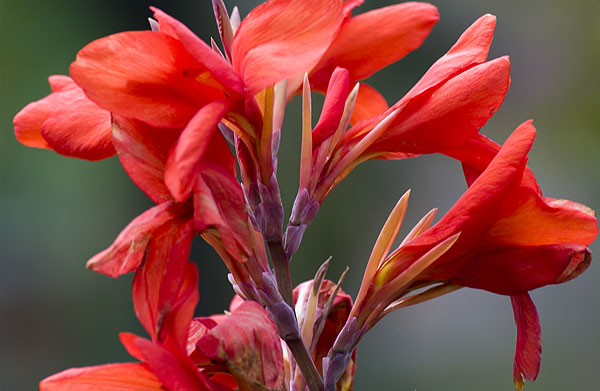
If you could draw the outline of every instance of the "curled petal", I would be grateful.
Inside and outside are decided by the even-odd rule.
[[[232,44],[232,61],[235,68],[242,76],[247,92],[251,96],[281,80],[287,79],[312,69],[329,46],[342,21],[342,6],[340,0],[270,0],[253,9],[242,22],[234,37]]]
[[[114,277],[133,271],[141,264],[147,246],[155,231],[164,224],[173,219],[189,212],[185,207],[169,202],[164,202],[144,212],[129,223],[121,232],[110,247],[91,258],[87,263],[86,267],[95,271]]]
[[[400,59],[413,50],[420,46],[431,30],[433,26],[440,18],[436,7],[428,3],[408,2],[367,12],[346,20],[342,25],[338,34],[315,68],[311,73],[311,81],[317,89],[324,89],[335,67],[339,66],[348,69],[352,81],[366,79],[377,71]]]
[[[87,98],[82,89],[76,86],[71,79],[65,76],[51,76],[49,80],[54,92],[43,99],[29,104],[14,117],[15,137],[26,146],[51,149],[62,155],[90,160],[100,160],[114,155],[115,151],[112,144],[110,112],[102,109]]]
[[[139,363],[120,363],[69,369],[61,372],[44,379],[40,384],[40,391],[112,391],[116,390],[125,391],[157,391],[164,390],[162,384],[146,365]]]
[[[220,139],[220,152],[231,155],[222,136],[217,130],[217,126],[229,108],[225,102],[220,101],[209,104],[202,108],[191,120],[181,134],[167,161],[165,171],[165,183],[177,201],[183,201],[187,198],[191,191],[203,157],[210,145],[216,146]]]
[[[536,308],[528,293],[525,292],[517,295],[511,296],[511,301],[513,309],[515,321],[517,328],[517,337],[513,369],[513,380],[519,391],[523,389],[524,378],[530,381],[535,381],[539,372],[541,357],[541,329]]]

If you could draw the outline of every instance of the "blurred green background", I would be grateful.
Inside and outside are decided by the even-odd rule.
[[[27,148],[14,141],[11,119],[23,106],[48,94],[47,75],[66,73],[78,50],[93,40],[119,31],[147,29],[148,5],[155,5],[181,20],[204,39],[217,35],[209,0],[181,1],[10,1],[0,0],[0,245],[0,390],[35,390],[41,378],[70,367],[132,360],[120,345],[116,334],[121,330],[144,334],[133,314],[130,296],[131,275],[116,280],[85,270],[84,261],[110,244],[119,231],[133,218],[152,204],[129,180],[115,158],[96,163],[64,158],[51,152]],[[546,196],[571,199],[600,209],[600,93],[600,3],[595,0],[536,0],[524,2],[513,0],[446,0],[437,2],[442,18],[421,48],[369,80],[393,103],[448,49],[464,29],[480,15],[490,12],[499,17],[490,57],[510,54],[512,63],[512,85],[502,108],[481,131],[501,143],[519,123],[533,117],[539,133],[529,161]],[[364,340],[359,348],[356,390],[510,390],[515,331],[509,299],[484,292],[465,290],[388,316]],[[292,265],[295,283],[308,279],[327,256],[334,256],[329,278],[335,279],[347,264],[351,269],[343,289],[355,296],[367,257],[388,212],[407,187],[413,190],[406,226],[410,227],[431,208],[438,205],[442,216],[466,188],[458,164],[441,156],[428,156],[408,161],[364,163],[331,194],[308,231]],[[533,292],[542,323],[543,349],[541,373],[537,382],[525,385],[527,390],[590,390],[596,388],[600,371],[600,268],[595,260],[584,275],[564,285],[547,287]],[[232,297],[224,266],[208,246],[198,239],[191,254],[201,267],[199,316],[223,311]],[[283,195],[288,209],[296,192],[299,150],[298,101],[291,102],[283,135],[279,172]],[[368,1],[356,13],[388,4],[392,1]],[[239,5],[244,16],[257,2],[243,1]]]

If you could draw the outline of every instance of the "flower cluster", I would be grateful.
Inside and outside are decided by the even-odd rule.
[[[518,330],[512,378],[518,388],[538,375],[541,350],[539,319],[528,291],[550,284],[563,283],[581,274],[592,260],[588,246],[598,233],[594,211],[574,202],[544,197],[526,162],[536,131],[530,120],[521,124],[501,146],[478,132],[501,105],[510,83],[508,56],[487,60],[496,18],[487,14],[474,22],[408,93],[390,107],[376,89],[359,82],[420,46],[438,19],[437,8],[427,3],[403,3],[353,16],[352,12],[363,0],[268,0],[241,19],[237,8],[229,15],[222,0],[212,0],[222,45],[205,43],[180,22],[154,7],[149,30],[118,33],[92,42],[79,52],[67,76],[50,76],[51,95],[25,106],[14,118],[15,134],[20,143],[80,159],[101,160],[116,154],[129,177],[156,205],[134,219],[108,248],[87,261],[88,269],[114,277],[134,271],[132,295],[135,312],[150,339],[123,332],[120,340],[137,362],[70,369],[41,381],[40,390],[285,390],[352,390],[356,363],[356,348],[362,337],[387,313],[470,286],[510,297]],[[371,159],[402,159],[438,152],[461,162],[469,188],[444,217],[434,224],[435,209],[428,213],[392,252],[407,207],[408,192],[400,199],[386,222],[366,264],[362,283],[355,301],[340,289],[344,276],[336,284],[325,279],[328,260],[311,280],[293,289],[289,265],[303,235],[330,192],[359,164]],[[198,298],[198,269],[189,259],[191,241],[198,234],[217,251],[230,272],[230,282],[237,295],[225,315],[193,317]],[[302,98],[302,141],[298,193],[286,225],[277,176],[277,156],[286,104],[298,93]],[[326,95],[317,125],[312,126],[311,88]]]

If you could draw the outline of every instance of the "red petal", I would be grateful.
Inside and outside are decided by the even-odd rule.
[[[280,339],[276,326],[262,306],[252,301],[245,301],[223,322],[211,330],[211,334],[219,341],[219,348],[216,352],[219,360],[224,360],[240,386],[257,383],[269,389],[276,389],[283,388],[284,377],[283,358]]]
[[[189,54],[210,71],[211,77],[225,88],[230,96],[234,94],[238,96],[243,96],[243,85],[239,76],[223,57],[216,53],[205,43],[184,25],[184,24],[160,10],[154,7],[150,7],[154,14],[154,16],[159,23],[161,31],[179,40]]]
[[[486,240],[492,245],[543,245],[571,243],[588,245],[595,239],[598,233],[597,221],[592,210],[584,206],[570,201],[549,199],[543,197],[533,189],[525,186],[521,186],[513,192],[500,209],[497,222],[491,227]]]
[[[506,247],[495,247],[487,248],[473,256],[467,263],[450,278],[450,282],[463,286],[490,291],[498,294],[513,295],[535,289],[546,285],[561,283],[574,278],[586,270],[591,260],[591,254],[587,246],[574,244],[558,245]],[[438,278],[446,278],[446,276],[437,275]]]
[[[40,384],[40,391],[149,391],[164,390],[161,383],[156,377],[144,364],[136,363],[121,363],[69,369],[44,379]]]
[[[442,151],[442,153],[460,161],[463,166],[463,170],[469,187],[474,181],[485,169],[501,148],[499,144],[480,134],[479,133],[465,143],[457,147]],[[527,167],[521,182],[521,186],[526,186],[541,194],[538,184],[531,170]],[[524,122],[532,125],[531,120]]]
[[[213,102],[202,108],[191,120],[181,134],[179,139],[175,147],[169,155],[165,170],[165,183],[177,201],[183,201],[187,198],[191,191],[203,156],[213,138],[222,138],[219,132],[215,132],[217,125],[221,120],[228,110],[228,106],[223,102]]]
[[[384,97],[374,88],[362,82],[360,85],[358,94],[351,120],[351,124],[377,116],[385,112],[389,107]]]
[[[290,78],[313,68],[330,44],[342,21],[342,6],[340,0],[270,0],[253,9],[242,22],[232,41],[232,61],[235,68],[243,78],[247,92],[251,96],[281,80]]]
[[[220,166],[206,164],[202,170],[194,192],[194,221],[196,229],[201,232],[210,227],[216,227],[227,251],[238,261],[244,261],[252,251],[252,245],[251,230],[244,197],[240,185],[234,177]]]
[[[343,8],[343,12],[344,18],[352,17],[351,16],[351,14],[354,8],[363,4],[365,0],[344,0]]]
[[[511,297],[515,321],[517,328],[517,337],[513,369],[513,380],[518,389],[522,390],[524,378],[531,381],[535,380],[539,372],[541,357],[541,330],[538,315],[535,306],[527,292]]]
[[[510,63],[506,56],[498,59],[476,66],[450,79],[431,94],[422,94],[408,103],[394,122],[381,138],[374,143],[367,151],[373,151],[421,153],[433,153],[462,144],[474,136],[500,106],[508,89],[510,81],[509,73]]]
[[[155,202],[160,203],[173,199],[164,182],[165,165],[170,148],[174,145],[179,135],[179,131],[161,128],[154,128],[143,122],[125,117],[113,116],[113,143],[117,151],[121,164],[133,182]]]
[[[535,135],[535,129],[530,123],[525,123],[516,129],[487,168],[440,221],[430,229],[413,240],[405,248],[424,245],[428,248],[459,232],[460,236],[457,241],[452,247],[442,258],[449,259],[480,245],[480,239],[495,220],[498,211],[503,202],[519,183],[527,160],[527,154],[533,142]]]
[[[140,321],[154,341],[158,340],[163,328],[165,317],[174,311],[174,306],[180,298],[179,294],[185,278],[184,270],[188,261],[191,243],[194,234],[190,219],[172,219],[157,229],[154,233],[147,249],[144,263],[138,270],[133,281],[133,289],[132,294],[135,312]],[[187,321],[183,321],[187,333],[187,325],[191,319],[191,315]]]
[[[495,16],[487,14],[481,17],[472,24],[459,38],[455,44],[446,54],[433,64],[423,77],[419,81],[406,95],[401,101],[397,103],[397,107],[401,106],[403,101],[413,98],[473,66],[482,63],[486,60],[493,37],[496,21]]]
[[[43,148],[50,148],[62,155],[90,160],[99,160],[112,156],[115,152],[111,140],[111,120],[109,112],[100,108],[86,97],[81,89],[76,86],[69,78],[64,76],[59,78],[55,76],[49,79],[54,92],[42,100],[29,104],[14,117],[15,137],[22,143],[28,146]]]
[[[71,74],[74,79],[94,102],[117,115],[138,119],[158,127],[183,127],[202,105],[214,100],[226,98],[223,87],[214,81],[208,69],[189,54],[181,43],[167,34],[149,31],[137,31],[116,34],[94,41],[80,51],[75,62],[70,67]]]
[[[144,357],[144,361],[156,376],[164,385],[166,389],[176,391],[224,391],[229,389],[211,381],[208,377],[200,372],[189,358],[180,356],[173,353],[163,347],[148,340],[139,337],[134,341],[139,350]]]
[[[323,107],[319,121],[312,132],[312,142],[314,148],[335,133],[341,119],[345,106],[345,101],[348,95],[349,83],[348,70],[341,68],[337,68],[331,76],[325,97]]]
[[[413,50],[420,46],[431,30],[433,26],[439,19],[437,8],[431,4],[414,2],[410,2],[377,9],[354,17],[344,22],[333,42],[311,74],[311,82],[315,88],[324,88],[331,74],[336,66],[346,68],[350,73],[350,77],[353,81],[366,79],[374,73],[388,65],[400,59]]]
[[[121,275],[135,270],[141,263],[149,241],[156,230],[164,224],[177,217],[189,213],[186,209],[179,205],[174,204],[170,202],[165,202],[154,207],[144,212],[129,223],[121,232],[110,247],[99,253],[89,260],[86,266],[94,271],[102,273],[112,277],[117,277]]]

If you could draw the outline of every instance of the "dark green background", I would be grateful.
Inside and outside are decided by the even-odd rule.
[[[15,142],[11,123],[13,115],[29,102],[49,94],[46,76],[66,73],[78,50],[94,39],[120,31],[147,29],[148,5],[156,5],[184,22],[204,39],[216,34],[210,1],[0,1],[0,222],[1,265],[0,274],[0,390],[34,390],[41,378],[70,367],[132,360],[118,343],[118,331],[143,332],[133,314],[130,296],[131,275],[115,280],[85,270],[84,263],[91,256],[108,246],[121,229],[152,203],[127,179],[116,158],[94,163],[65,158],[51,152],[27,148]],[[593,0],[563,1],[465,0],[437,2],[442,18],[421,48],[370,80],[393,103],[443,54],[470,23],[486,12],[499,16],[491,57],[510,54],[512,63],[512,85],[503,107],[481,131],[501,143],[520,122],[533,117],[539,133],[529,161],[546,196],[576,200],[597,209],[600,205],[599,157],[600,135],[600,42],[599,3]],[[511,372],[515,333],[509,299],[484,292],[464,290],[415,308],[399,311],[381,322],[360,345],[356,390],[512,390]],[[367,257],[390,208],[408,187],[413,192],[406,224],[410,226],[435,205],[444,214],[465,189],[459,165],[446,157],[428,156],[410,161],[370,162],[361,166],[336,189],[322,207],[292,265],[295,283],[308,279],[323,260],[332,254],[331,278],[335,280],[346,264],[352,267],[344,288],[355,296]],[[598,384],[600,340],[600,270],[594,262],[585,275],[565,285],[544,288],[532,293],[541,317],[544,350],[539,381],[526,385],[526,390],[589,390]],[[199,240],[194,245],[193,258],[201,266],[199,316],[219,312],[227,307],[232,294],[226,279],[226,270],[211,249]],[[298,101],[294,101],[286,116],[279,174],[285,203],[289,209],[297,187],[299,147]],[[358,12],[392,3],[388,1],[369,1]],[[256,2],[241,1],[240,7],[244,16]]]

